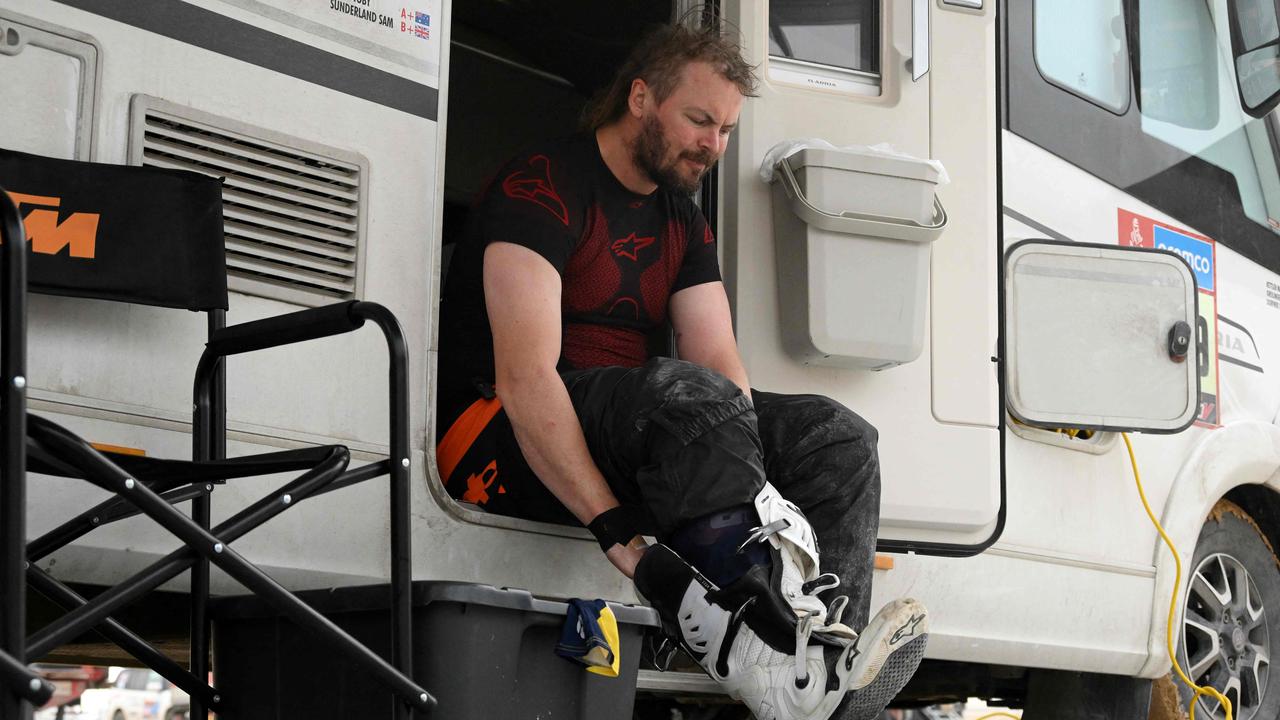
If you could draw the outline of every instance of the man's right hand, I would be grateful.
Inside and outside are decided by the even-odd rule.
[[[647,545],[638,537],[626,546],[620,545],[615,545],[605,552],[607,558],[625,575],[629,578],[633,578],[636,565],[643,556]]]

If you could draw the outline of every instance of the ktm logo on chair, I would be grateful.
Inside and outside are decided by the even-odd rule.
[[[64,221],[58,222],[62,199],[57,197],[32,195],[10,192],[9,196],[20,209],[24,205],[36,207],[27,214],[24,220],[25,231],[31,243],[33,252],[54,255],[67,248],[71,257],[91,259],[95,257],[97,233],[100,214],[83,212],[70,214]]]

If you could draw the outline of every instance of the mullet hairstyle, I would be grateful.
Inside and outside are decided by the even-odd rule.
[[[627,112],[631,86],[635,79],[643,79],[661,104],[675,91],[686,65],[695,62],[705,62],[711,65],[720,76],[733,83],[744,97],[756,97],[757,81],[753,67],[743,58],[740,43],[713,25],[702,27],[688,27],[683,22],[658,27],[644,36],[620,68],[609,85],[596,95],[584,109],[582,123],[584,130],[594,130],[617,121]]]

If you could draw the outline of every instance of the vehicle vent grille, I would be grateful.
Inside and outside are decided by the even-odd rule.
[[[362,223],[363,172],[360,164],[255,137],[146,106],[135,118],[133,153],[136,161],[144,166],[188,170],[223,178],[225,241],[229,288],[313,306],[359,296]]]

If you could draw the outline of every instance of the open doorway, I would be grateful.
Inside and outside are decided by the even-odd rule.
[[[654,25],[670,21],[677,9],[671,3],[637,1],[603,3],[579,0],[540,2],[536,0],[476,0],[455,5],[451,41],[443,238],[446,248],[457,241],[465,226],[467,210],[492,173],[525,146],[534,142],[566,136],[578,131],[581,111],[592,95],[604,85],[644,31]]]
[[[667,23],[684,13],[679,4],[636,0],[613,3],[567,0],[549,3],[536,0],[477,0],[455,5],[451,39],[440,288],[446,286],[454,250],[467,234],[472,204],[501,167],[528,146],[581,133],[580,120],[585,104],[606,85],[639,39],[654,26]],[[448,346],[441,344],[441,363],[447,362]]]

